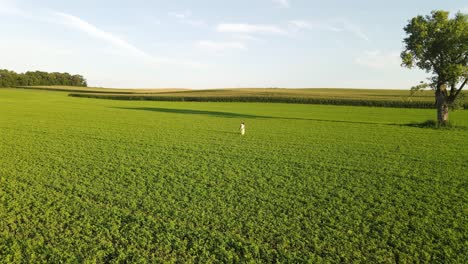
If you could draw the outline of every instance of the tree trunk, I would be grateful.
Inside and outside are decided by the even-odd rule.
[[[449,112],[449,108],[447,95],[443,92],[437,92],[436,95],[437,114],[437,118],[438,124],[444,126],[447,124],[448,120]]]

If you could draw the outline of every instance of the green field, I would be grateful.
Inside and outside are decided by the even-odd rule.
[[[441,130],[417,127],[409,124],[435,119],[435,110],[322,105],[249,103],[125,101],[69,97],[67,92],[14,89],[0,89],[0,263],[112,262],[131,263],[160,262],[235,263],[239,262],[288,263],[464,263],[468,257],[468,177],[467,162],[468,110],[452,112],[450,117],[458,129]],[[241,138],[238,129],[241,120],[246,122],[247,135]]]

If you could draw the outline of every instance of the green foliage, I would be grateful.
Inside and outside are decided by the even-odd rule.
[[[460,93],[454,101],[450,104],[450,108],[453,110],[455,110],[468,109],[468,104],[466,100],[466,94],[464,93]]]
[[[402,66],[410,68],[416,66],[432,74],[429,85],[439,92],[446,86],[450,88],[450,94],[446,91],[441,91],[447,94],[449,103],[454,102],[456,98],[460,93],[464,86],[468,77],[468,15],[458,12],[453,18],[449,18],[449,12],[443,11],[433,11],[431,15],[414,17],[404,29],[408,36],[404,39],[405,49],[401,54],[402,62]],[[462,84],[458,88],[457,84]]]
[[[0,87],[32,86],[37,85],[64,85],[86,87],[87,85],[86,81],[83,76],[79,75],[72,75],[68,73],[62,73],[54,72],[50,73],[38,71],[33,72],[29,71],[25,73],[18,73],[4,69],[0,69]]]
[[[463,263],[468,257],[466,249],[466,206],[468,202],[466,161],[468,157],[466,145],[467,130],[423,129],[406,125],[414,121],[429,119],[433,114],[431,110],[288,104],[164,102],[100,100],[70,97],[66,93],[17,89],[0,89],[0,263],[334,263]],[[468,126],[468,111],[457,111],[451,117],[461,125]],[[239,136],[238,127],[241,120],[247,124],[246,137]],[[434,156],[434,147],[448,134],[450,138]]]
[[[420,92],[423,92],[425,89],[430,88],[434,88],[430,86],[432,85],[422,82],[420,84],[415,86],[411,87],[410,92],[411,96],[414,96]]]

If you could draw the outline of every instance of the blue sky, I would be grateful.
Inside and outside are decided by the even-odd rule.
[[[427,77],[424,72],[400,68],[399,54],[402,50],[403,28],[409,19],[419,14],[428,14],[435,9],[468,12],[468,1],[414,0],[407,1],[359,0],[348,1],[282,0],[166,0],[143,1],[103,0],[98,1],[86,0],[74,1],[44,0],[40,1],[24,0],[0,0],[0,67],[22,72],[30,70],[58,71],[82,74],[87,78],[90,86],[154,88],[174,87],[201,88],[236,87],[287,87],[291,88],[312,87],[385,88],[406,89]]]

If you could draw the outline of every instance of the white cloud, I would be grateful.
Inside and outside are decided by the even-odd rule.
[[[275,34],[286,34],[288,33],[279,27],[272,25],[247,24],[220,24],[216,27],[218,32],[227,33],[240,33],[245,34],[254,33]]]
[[[170,16],[179,20],[183,22],[184,23],[194,26],[205,26],[206,24],[206,22],[202,20],[190,18],[192,17],[192,12],[190,11],[185,11],[183,12],[170,12],[169,15]]]
[[[370,39],[364,31],[358,26],[354,24],[350,23],[345,23],[344,25],[344,29],[349,32],[362,39],[368,42],[370,42]]]
[[[344,30],[335,26],[323,23],[316,22],[312,22],[301,20],[294,20],[289,22],[290,24],[299,29],[322,30],[338,32],[340,32]]]
[[[374,69],[380,69],[393,68],[400,67],[400,59],[399,52],[395,51],[387,52],[383,52],[379,50],[372,50],[370,51],[365,51],[364,54],[359,57],[355,58],[355,63],[359,65]]]
[[[236,34],[238,35],[234,35],[233,38],[242,40],[255,41],[262,41],[262,39],[246,34]]]
[[[289,21],[289,24],[296,28],[296,30],[319,30],[335,32],[347,32],[352,34],[359,38],[364,40],[370,43],[370,39],[364,31],[360,27],[353,23],[349,21],[342,19],[331,21],[317,21],[295,20]]]
[[[181,13],[174,12],[170,12],[169,15],[170,16],[175,17],[173,18],[184,19],[191,15],[191,12],[190,11],[186,11]]]
[[[110,33],[100,29],[93,25],[75,16],[68,14],[59,12],[55,12],[56,15],[61,18],[61,22],[64,24],[77,29],[89,35],[94,37],[105,41],[113,45],[124,49],[136,55],[144,57],[151,57],[143,51],[132,45],[126,41]]]
[[[242,50],[247,48],[244,43],[240,42],[218,42],[206,40],[201,40],[203,41],[198,41],[196,44],[197,46],[208,50],[217,51],[223,51],[229,49],[238,49]]]
[[[22,9],[15,5],[14,1],[6,0],[0,0],[0,15],[10,15],[22,17],[35,20],[37,22],[57,24],[65,25],[74,28],[91,36],[111,44],[115,47],[125,50],[127,54],[131,54],[139,58],[144,59],[144,62],[154,65],[165,64],[181,66],[186,66],[194,68],[200,68],[208,66],[206,64],[193,61],[167,57],[154,57],[123,39],[109,32],[107,32],[89,23],[78,17],[65,13],[53,11],[47,11],[43,10],[40,14],[33,14]]]
[[[300,29],[309,29],[313,28],[311,24],[307,21],[301,20],[292,20],[294,21],[290,21],[289,23],[294,26]]]
[[[272,0],[278,7],[287,8],[291,7],[290,6],[290,4],[289,0]]]
[[[24,11],[17,7],[14,1],[6,0],[0,0],[0,15],[7,15],[16,16],[29,17]]]
[[[83,32],[95,38],[103,40],[132,54],[142,58],[146,60],[147,62],[157,64],[161,63],[186,66],[193,67],[197,68],[207,66],[201,63],[190,61],[171,58],[158,57],[154,57],[141,50],[135,46],[120,38],[110,33],[100,29],[93,25],[75,16],[66,13],[54,12],[61,19],[61,23],[74,28]]]

